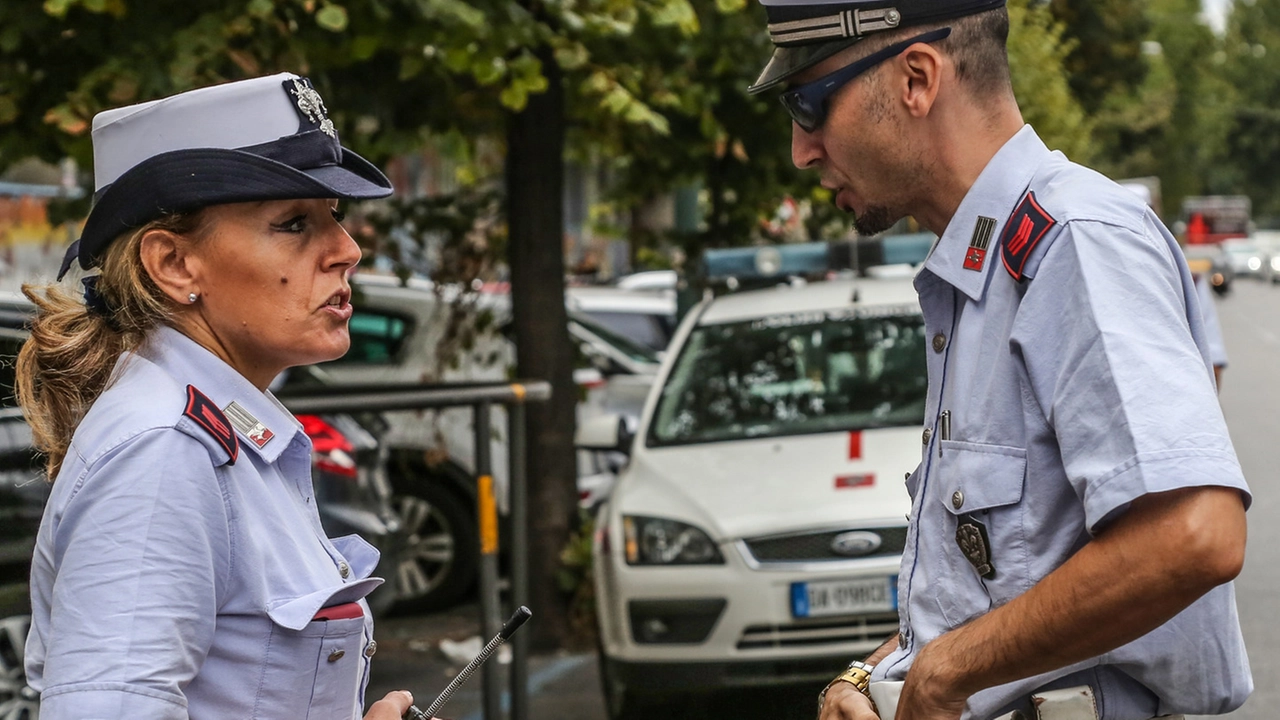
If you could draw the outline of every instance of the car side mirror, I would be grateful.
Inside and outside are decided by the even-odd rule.
[[[604,414],[586,420],[578,425],[575,437],[575,446],[582,449],[601,451],[615,451],[629,454],[632,435],[627,428],[624,417],[616,414]]]

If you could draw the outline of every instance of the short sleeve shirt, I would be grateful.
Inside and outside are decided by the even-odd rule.
[[[929,386],[922,463],[907,481],[913,510],[899,580],[901,645],[875,669],[875,680],[904,678],[919,650],[938,636],[1019,596],[1059,566],[1140,496],[1189,486],[1226,486],[1249,494],[1217,401],[1197,293],[1176,242],[1146,205],[1129,191],[1047,149],[1028,125],[1007,142],[980,174],[916,278],[927,332]],[[1238,707],[1253,689],[1231,583],[1217,587],[1159,629],[1112,652],[1054,672],[978,692],[967,704],[964,720],[985,720],[1017,707],[1035,690],[1087,684],[1093,687],[1103,720],[1128,720],[1177,713],[1216,714]]]
[[[172,328],[156,329],[138,351],[120,357],[113,381],[80,423],[51,493],[39,531],[32,567],[32,625],[25,661],[30,685],[41,693],[44,720],[140,718],[171,719],[360,718],[373,622],[363,597],[383,581],[369,576],[379,558],[376,550],[356,536],[328,540],[320,524],[310,476],[311,443],[292,414],[211,353]]]

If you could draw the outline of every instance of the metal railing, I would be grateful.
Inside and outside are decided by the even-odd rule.
[[[480,547],[480,574],[481,636],[487,638],[497,634],[502,624],[498,579],[498,557],[499,547],[497,506],[493,486],[490,410],[495,403],[508,407],[508,429],[511,523],[511,586],[513,607],[528,604],[528,524],[526,459],[525,403],[544,402],[551,397],[551,385],[545,381],[518,381],[505,383],[325,385],[295,390],[278,399],[294,414],[316,414],[471,407],[475,442],[474,466],[478,484],[477,507]],[[528,720],[528,635],[517,632],[513,637],[510,682],[512,720]],[[496,720],[502,716],[500,666],[487,662],[482,669],[484,718]]]

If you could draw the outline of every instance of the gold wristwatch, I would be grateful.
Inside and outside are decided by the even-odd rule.
[[[856,689],[870,700],[869,685],[873,666],[860,661],[853,661],[844,672],[831,681],[820,693],[818,698],[819,710],[822,707],[827,691],[833,686],[841,682],[851,683]]]

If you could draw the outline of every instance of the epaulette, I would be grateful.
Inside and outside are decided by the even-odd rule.
[[[234,464],[238,457],[239,446],[237,437],[228,418],[211,400],[192,385],[187,385],[187,403],[183,414],[211,436],[228,455],[230,464]]]
[[[1006,223],[1000,241],[1002,260],[1006,269],[1017,282],[1023,281],[1027,262],[1036,246],[1056,223],[1055,219],[1046,212],[1037,201],[1034,192],[1028,191]]]

